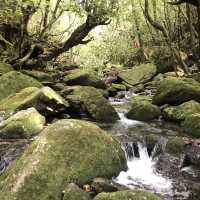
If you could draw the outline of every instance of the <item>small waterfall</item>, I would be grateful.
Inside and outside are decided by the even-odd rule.
[[[124,126],[130,126],[138,124],[142,124],[143,123],[135,120],[132,120],[127,118],[125,112],[120,111],[122,112],[120,112],[119,110],[118,114],[120,118],[119,123]]]
[[[157,173],[155,169],[156,159],[153,159],[151,155],[150,157],[146,146],[144,143],[137,142],[139,143],[135,144],[131,143],[126,143],[124,146],[124,150],[126,153],[127,162],[128,170],[126,171],[122,171],[119,175],[115,180],[117,183],[128,187],[132,189],[136,188],[137,187],[148,190],[152,190],[158,193],[167,194],[171,194],[172,190],[172,182],[168,179],[165,178],[161,175]],[[162,141],[154,148],[153,153],[158,152],[156,149],[160,149]],[[157,154],[156,153],[153,155],[155,156]]]

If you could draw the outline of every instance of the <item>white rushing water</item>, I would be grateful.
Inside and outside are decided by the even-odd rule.
[[[163,177],[155,171],[155,161],[148,155],[147,148],[143,145],[140,143],[138,143],[138,150],[140,157],[138,158],[134,156],[134,155],[130,157],[126,151],[127,157],[127,162],[128,170],[126,171],[122,171],[119,175],[115,180],[115,181],[121,185],[127,186],[131,189],[135,188],[136,187],[140,187],[145,189],[152,190],[158,193],[166,194],[170,194],[172,189],[172,183],[170,180]]]
[[[118,114],[120,118],[121,119],[117,122],[120,123],[122,125],[128,126],[132,126],[137,124],[141,124],[143,123],[135,120],[128,119],[127,117],[126,117],[124,112],[118,112]]]

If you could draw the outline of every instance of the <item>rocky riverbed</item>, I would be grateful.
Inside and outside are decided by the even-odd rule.
[[[116,200],[123,199],[138,199],[195,200],[199,200],[200,156],[200,148],[199,144],[200,130],[199,126],[200,112],[199,96],[200,84],[197,79],[185,77],[176,77],[172,71],[161,75],[154,64],[146,64],[118,73],[117,77],[113,78],[114,82],[107,85],[94,73],[78,69],[73,69],[68,71],[60,69],[47,72],[33,71],[16,71],[11,68],[9,72],[4,73],[0,78],[0,115],[1,119],[0,128],[0,198],[4,200],[48,200],[52,199],[59,200],[84,200],[95,199],[99,200],[110,199]]]

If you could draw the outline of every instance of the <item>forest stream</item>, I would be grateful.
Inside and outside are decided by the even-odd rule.
[[[114,105],[120,117],[119,121],[105,128],[105,129],[110,131],[114,135],[121,141],[122,147],[126,154],[128,169],[127,171],[122,171],[118,177],[113,178],[114,182],[127,187],[130,189],[140,189],[153,192],[159,195],[166,200],[187,200],[196,199],[191,195],[195,195],[189,188],[191,182],[199,181],[200,175],[200,170],[196,169],[190,165],[186,165],[184,154],[175,157],[165,152],[166,144],[169,136],[174,136],[182,134],[180,127],[171,123],[166,123],[161,119],[146,123],[141,121],[131,120],[126,117],[126,114],[129,108],[130,100],[131,97],[136,95],[126,91],[125,97],[121,99],[115,98],[110,98],[111,105]],[[154,135],[159,136],[159,139],[152,146],[152,142],[148,143],[148,139]]]

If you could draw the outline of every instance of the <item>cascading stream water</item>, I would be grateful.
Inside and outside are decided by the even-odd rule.
[[[167,194],[171,194],[172,192],[172,182],[168,179],[164,178],[162,175],[158,174],[155,170],[156,159],[153,159],[149,154],[145,145],[141,143],[138,143],[137,146],[138,148],[134,148],[134,146],[132,143],[128,143],[124,148],[126,154],[128,170],[126,171],[122,171],[119,175],[115,180],[118,184],[126,186],[132,189],[136,187],[142,188],[148,190],[152,190],[156,192],[157,193]],[[135,155],[139,153],[139,157]],[[138,152],[135,152],[136,150],[137,149]]]

